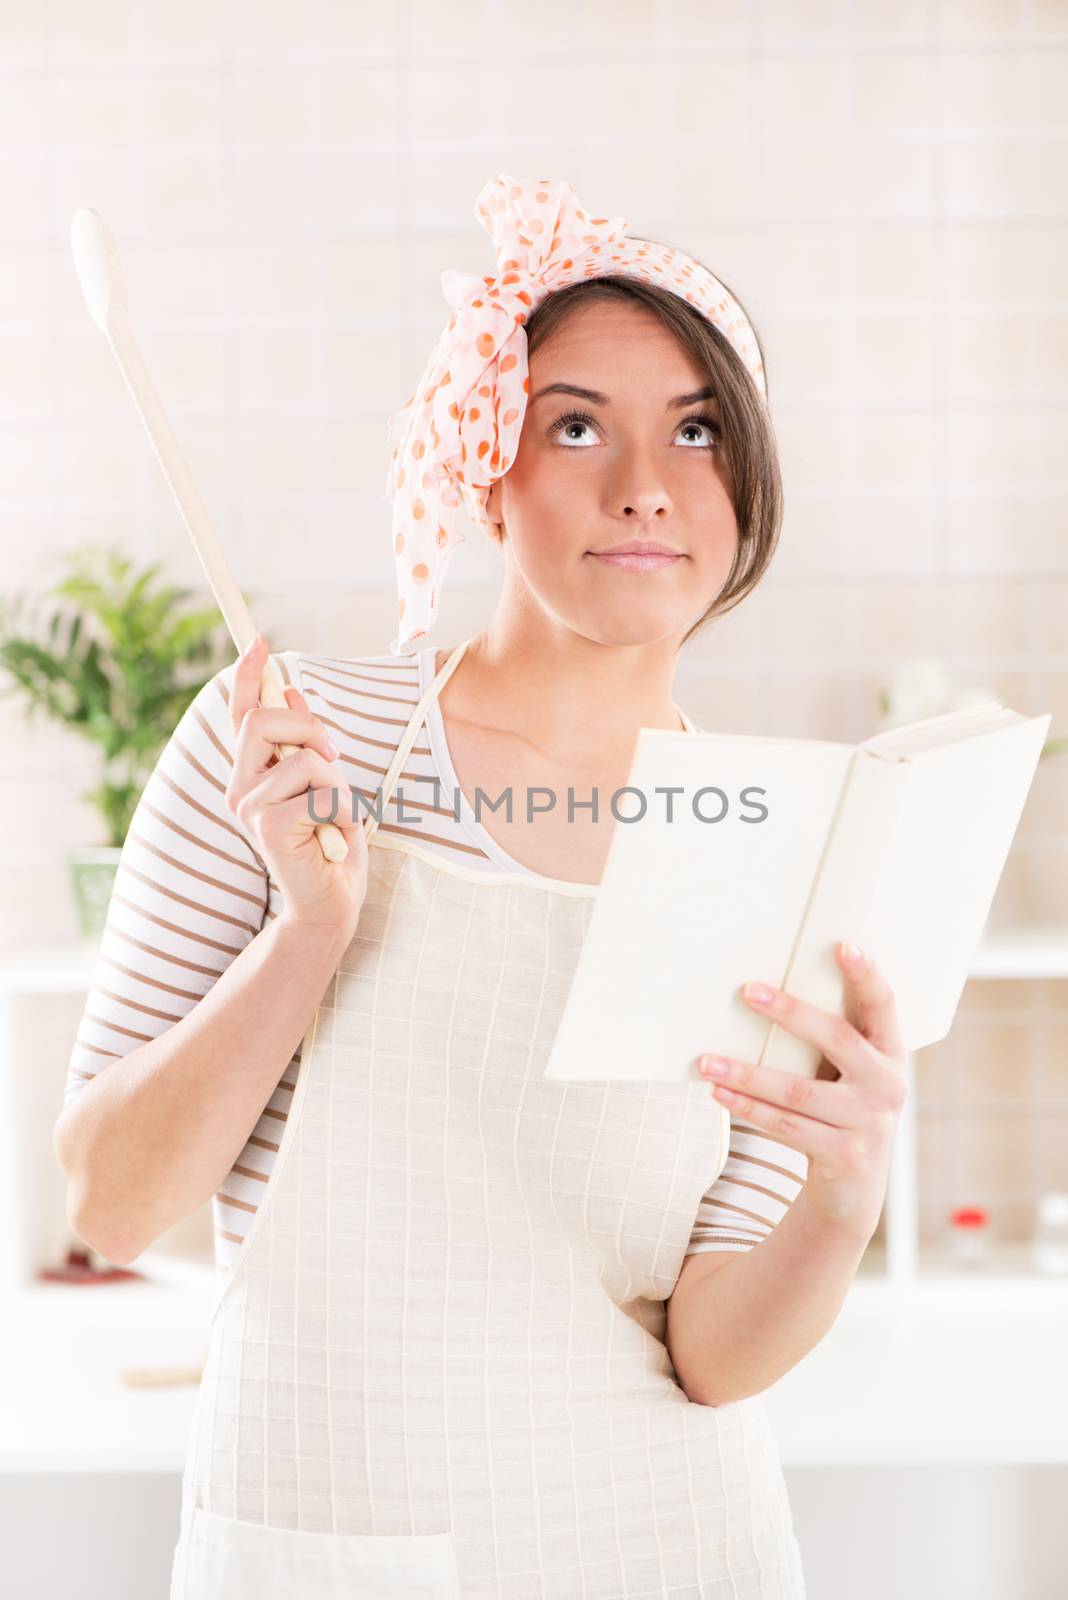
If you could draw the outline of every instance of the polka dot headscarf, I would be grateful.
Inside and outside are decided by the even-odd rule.
[[[391,456],[385,496],[393,502],[392,534],[399,595],[398,635],[390,643],[391,654],[407,653],[434,623],[448,559],[464,538],[458,526],[461,496],[474,522],[495,537],[496,525],[486,516],[486,498],[493,481],[504,475],[516,457],[529,389],[525,323],[542,298],[578,280],[619,272],[657,283],[690,302],[721,330],[745,363],[766,404],[766,386],[755,334],[740,306],[715,276],[680,250],[627,237],[625,218],[589,217],[567,181],[524,180],[499,172],[480,190],[474,214],[494,241],[498,269],[493,277],[444,270],[441,277],[443,295],[453,310],[414,393],[388,423]]]

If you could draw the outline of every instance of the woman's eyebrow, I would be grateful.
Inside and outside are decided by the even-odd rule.
[[[607,395],[572,384],[564,382],[554,382],[538,390],[530,399],[530,404],[546,395],[553,394],[570,394],[595,404],[608,406],[612,403]],[[678,397],[667,403],[666,409],[694,404],[704,400],[717,398],[713,385],[708,385],[698,390]]]

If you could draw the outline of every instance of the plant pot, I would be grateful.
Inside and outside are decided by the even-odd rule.
[[[83,937],[96,940],[103,933],[122,847],[95,847],[83,847],[68,851],[67,860],[71,875],[80,931]]]

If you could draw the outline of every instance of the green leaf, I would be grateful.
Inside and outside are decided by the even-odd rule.
[[[233,658],[232,642],[217,605],[200,603],[193,588],[162,582],[163,566],[157,561],[135,571],[132,559],[118,547],[91,544],[56,555],[69,570],[47,591],[0,596],[0,667],[11,681],[0,686],[2,695],[22,697],[27,720],[41,713],[75,730],[99,748],[104,779],[86,796],[103,816],[111,844],[121,845],[145,783],[184,710],[207,681]]]

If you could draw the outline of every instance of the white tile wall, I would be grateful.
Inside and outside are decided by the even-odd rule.
[[[764,338],[788,504],[779,553],[761,590],[685,652],[677,697],[706,726],[861,739],[876,725],[878,689],[906,656],[942,654],[962,682],[982,682],[1021,712],[1054,712],[1053,735],[1068,734],[1068,485],[1065,481],[1068,216],[1068,6],[1061,0],[726,0],[698,8],[657,1],[404,0],[375,7],[352,0],[35,0],[0,0],[0,515],[5,589],[44,586],[59,554],[87,541],[123,539],[136,558],[165,560],[175,580],[200,585],[200,568],[115,363],[82,303],[68,244],[73,210],[93,205],[115,233],[127,268],[132,328],[239,580],[273,645],[356,652],[387,649],[395,607],[385,476],[387,415],[409,395],[445,317],[441,269],[491,270],[491,245],[472,215],[476,192],[495,170],[560,174],[600,208],[694,252],[741,294]],[[1068,1185],[1066,998],[1060,985],[1020,986],[1010,1030],[988,1025],[991,985],[925,1072],[934,1121],[923,1129],[929,1205],[1026,1197],[1038,1181]],[[0,950],[75,931],[62,851],[103,836],[76,792],[94,780],[93,753],[68,732],[26,728],[15,700],[0,698],[6,766],[0,785]],[[1068,757],[1041,767],[998,899],[1023,914],[1063,918],[1068,904]],[[473,534],[454,560],[437,640],[446,644],[477,628],[493,607],[498,557]],[[999,1071],[1020,1083],[1018,1036],[1047,1112],[1009,1139],[997,1114],[985,1126],[960,1094],[993,1092]]]

